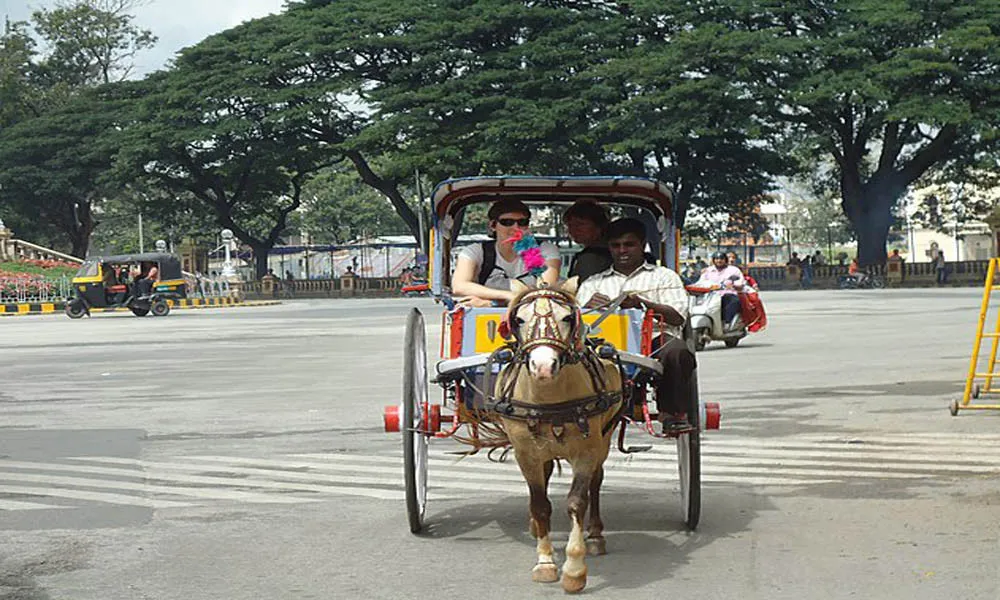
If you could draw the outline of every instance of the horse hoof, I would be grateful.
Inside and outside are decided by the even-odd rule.
[[[565,573],[563,575],[561,582],[563,588],[566,593],[579,593],[584,589],[586,585],[587,571],[585,570],[579,575],[575,576],[571,576]]]
[[[601,538],[592,538],[586,540],[587,551],[589,556],[598,556],[607,554],[606,541],[602,536]]]
[[[540,583],[552,583],[558,581],[559,577],[558,573],[558,569],[556,565],[551,563],[545,564],[537,564],[532,571],[532,581]]]

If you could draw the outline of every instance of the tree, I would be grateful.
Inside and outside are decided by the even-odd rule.
[[[32,99],[32,85],[31,78],[34,59],[36,55],[36,43],[28,31],[28,24],[23,22],[13,22],[5,21],[3,35],[0,39],[0,130],[36,113]]]
[[[653,176],[672,185],[674,190],[675,220],[683,228],[688,211],[694,206],[723,214],[732,213],[745,220],[753,220],[752,201],[769,189],[774,176],[789,172],[792,164],[775,149],[779,131],[766,117],[770,108],[765,100],[749,93],[740,80],[738,70],[744,48],[738,41],[719,35],[718,27],[691,27],[698,17],[697,11],[689,14],[691,2],[657,2],[630,2],[627,17],[632,35],[623,37],[627,49],[595,71],[607,90],[616,90],[604,97],[609,115],[599,125],[601,144],[624,158],[627,172]]]
[[[23,121],[0,132],[0,187],[4,203],[14,207],[15,211],[54,226],[70,243],[69,253],[79,257],[87,256],[90,236],[96,225],[93,208],[101,202],[106,193],[106,174],[111,169],[117,139],[115,106],[100,92],[94,91],[76,97],[62,107]]]
[[[118,159],[118,177],[122,180],[138,177],[150,179],[176,195],[190,195],[214,214],[219,225],[233,231],[237,238],[254,249],[258,277],[267,273],[267,254],[287,228],[289,215],[301,206],[304,185],[315,171],[329,164],[325,151],[302,137],[300,129],[271,115],[269,101],[259,99],[261,92],[230,66],[228,46],[208,43],[184,51],[172,71],[156,74],[128,87],[128,92],[120,100],[130,113]]]
[[[1000,3],[996,0],[966,0],[919,2],[915,0],[842,0],[826,2],[799,2],[782,4],[721,2],[700,3],[701,27],[718,28],[722,37],[745,47],[739,66],[742,84],[765,102],[774,102],[790,136],[801,137],[816,156],[827,154],[836,162],[842,208],[858,237],[860,262],[865,265],[884,262],[887,236],[892,225],[896,203],[914,181],[939,171],[967,172],[996,148],[1000,88]]]
[[[95,89],[128,76],[135,53],[156,43],[151,33],[134,26],[128,11],[143,3],[137,0],[80,0],[74,3],[34,12],[32,22],[39,39],[32,37],[27,23],[7,23],[0,44],[0,146],[0,178],[4,183],[5,215],[23,234],[43,243],[64,247],[77,256],[86,256],[90,235],[97,225],[94,212],[108,194],[107,177],[114,145],[108,141],[116,135],[118,120],[109,102],[106,89]],[[69,246],[52,238],[53,231],[63,234]]]
[[[307,183],[304,190],[302,207],[293,221],[293,225],[306,232],[313,243],[344,243],[360,238],[364,235],[397,235],[409,232],[406,225],[386,198],[371,187],[364,184],[354,170],[342,166],[323,170]]]
[[[53,9],[42,9],[35,12],[32,17],[35,28],[50,49],[41,69],[42,74],[52,82],[67,84],[72,88],[98,84],[104,84],[127,79],[134,67],[134,59],[137,53],[155,46],[157,39],[152,32],[135,26],[131,12],[136,8],[148,3],[143,0],[78,0],[70,4],[62,4]]]

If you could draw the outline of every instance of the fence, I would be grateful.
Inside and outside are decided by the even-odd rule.
[[[812,267],[811,277],[802,278],[798,270],[791,270],[785,266],[753,266],[748,270],[763,290],[788,289],[796,289],[804,287],[825,288],[834,288],[838,286],[841,278],[847,275],[849,267],[841,265],[820,265]],[[925,287],[937,285],[937,271],[933,263],[902,263],[898,272],[890,272],[886,264],[871,268],[872,273],[886,277],[888,285],[899,287]],[[958,261],[946,263],[947,285],[958,286],[981,286],[989,265],[988,259],[982,261]]]
[[[70,279],[66,277],[55,279],[44,279],[20,277],[0,277],[0,303],[37,303],[60,302],[73,294],[72,285]]]
[[[402,283],[398,277],[381,278],[342,277],[331,279],[290,280],[262,280],[247,282],[242,285],[242,290],[247,297],[270,299],[275,298],[287,299],[296,298],[334,298],[359,296],[372,297],[388,297],[397,296],[401,293]]]

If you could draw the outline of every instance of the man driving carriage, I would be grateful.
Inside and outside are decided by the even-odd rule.
[[[463,305],[476,307],[505,305],[515,296],[510,290],[510,280],[530,278],[525,284],[533,284],[535,280],[528,275],[523,260],[512,245],[517,233],[526,231],[530,223],[531,212],[527,205],[514,198],[505,198],[492,204],[488,211],[490,241],[466,246],[461,250],[452,279],[452,292],[457,296],[463,296]],[[561,262],[557,248],[548,242],[539,245],[547,268],[540,278],[553,286],[558,280]]]
[[[620,303],[620,308],[637,308],[651,310],[659,315],[664,322],[662,343],[658,351],[658,357],[663,367],[663,376],[657,386],[657,400],[664,431],[683,431],[690,427],[685,413],[691,401],[691,377],[696,367],[695,356],[682,338],[682,329],[688,314],[688,298],[682,279],[672,269],[647,263],[644,251],[646,242],[644,225],[636,219],[624,218],[612,222],[608,228],[608,244],[613,266],[581,283],[577,293],[577,302],[588,308],[598,308],[606,306],[623,293],[629,293]]]

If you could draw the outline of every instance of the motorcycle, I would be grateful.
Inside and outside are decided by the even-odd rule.
[[[840,289],[881,289],[885,287],[885,282],[880,275],[868,274],[863,279],[855,275],[850,275],[842,276],[839,283]]]
[[[728,323],[724,323],[722,316],[722,300],[723,294],[720,286],[716,285],[709,287],[697,286],[693,285],[685,287],[689,293],[689,305],[690,323],[695,339],[695,349],[701,352],[710,341],[723,341],[728,348],[733,348],[737,346],[740,340],[748,335],[748,329],[740,312]]]

